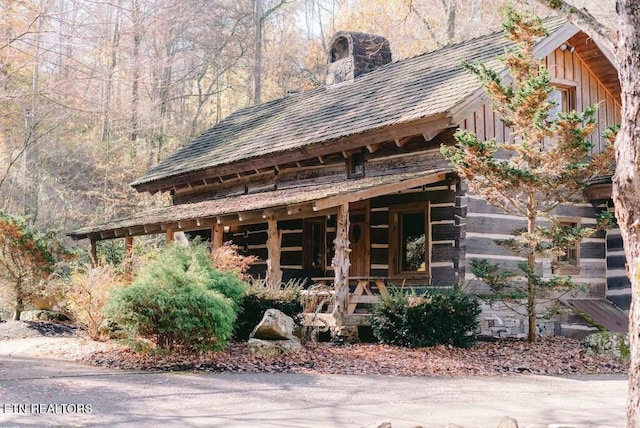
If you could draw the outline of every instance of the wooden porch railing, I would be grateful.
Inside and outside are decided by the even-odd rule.
[[[347,315],[353,314],[359,304],[371,304],[379,302],[380,296],[388,294],[387,285],[388,278],[382,277],[349,277],[350,290],[353,286],[353,291],[349,291],[348,302]],[[304,294],[306,303],[304,306],[304,313],[316,312],[317,305],[333,298],[334,290],[330,289],[333,283],[334,277],[320,277],[311,279],[317,284],[328,286],[319,290],[305,290]],[[325,309],[319,312],[323,313],[331,312],[333,304],[329,303]]]

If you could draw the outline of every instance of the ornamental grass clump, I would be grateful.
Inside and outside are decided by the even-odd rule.
[[[159,254],[156,258],[141,269],[131,286],[114,290],[104,312],[109,319],[116,322],[132,338],[139,337],[153,341],[158,349],[172,351],[177,349],[203,351],[218,350],[226,346],[231,337],[242,297],[248,285],[232,273],[219,271],[211,267],[207,249],[202,245],[183,247],[173,245]]]
[[[470,347],[476,342],[473,332],[476,328],[480,307],[478,301],[471,295],[458,291],[433,291],[420,295],[403,293],[403,290],[393,290],[390,294],[382,298],[380,303],[373,305],[371,319],[373,335],[382,343],[413,348],[441,345],[451,345],[457,347]]]

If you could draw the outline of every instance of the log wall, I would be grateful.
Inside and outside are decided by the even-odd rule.
[[[525,260],[496,243],[496,240],[513,238],[512,232],[516,230],[526,228],[527,223],[525,218],[505,214],[497,208],[489,205],[482,199],[476,196],[467,195],[467,212],[465,232],[466,258],[466,272],[465,279],[472,283],[477,292],[487,292],[488,288],[477,281],[470,269],[469,264],[470,259],[486,259],[493,263],[497,263],[506,269],[519,273],[518,262]],[[579,265],[580,269],[579,273],[571,275],[575,282],[588,284],[590,297],[604,297],[607,278],[607,268],[605,260],[607,239],[604,231],[599,231],[592,237],[586,238],[581,242],[579,251],[580,259]],[[598,212],[605,210],[606,206],[595,207],[588,203],[560,206],[555,212],[559,216],[577,220],[582,225],[595,225]],[[546,278],[550,278],[553,274],[550,260],[542,260],[537,267],[537,271]]]

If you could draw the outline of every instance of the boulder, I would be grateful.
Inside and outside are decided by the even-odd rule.
[[[518,428],[518,423],[515,419],[505,416],[499,422],[497,426],[497,428]]]
[[[69,319],[63,314],[59,312],[47,310],[31,310],[29,311],[22,311],[20,315],[20,320],[25,321],[65,321]]]
[[[296,353],[303,348],[299,339],[281,340],[268,340],[252,338],[247,343],[248,351],[254,355],[267,358],[287,354]]]
[[[590,354],[602,354],[618,358],[629,358],[630,356],[629,337],[627,333],[615,333],[604,331],[586,336],[581,342],[582,347]]]
[[[275,340],[298,340],[294,334],[295,326],[295,322],[291,317],[276,309],[268,309],[265,313],[261,321],[254,329],[250,335],[250,339]]]

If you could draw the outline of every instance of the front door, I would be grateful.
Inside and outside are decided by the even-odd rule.
[[[349,238],[351,251],[350,256],[350,262],[349,277],[368,277],[370,274],[370,234],[369,201],[360,201],[350,204],[349,208],[350,216]]]

